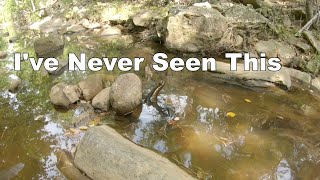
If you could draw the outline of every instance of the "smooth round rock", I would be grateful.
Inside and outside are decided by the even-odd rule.
[[[128,73],[126,74],[120,75],[116,80],[111,87],[110,98],[111,105],[115,112],[116,112],[121,115],[125,115],[131,113],[137,106],[141,104],[142,98],[142,84],[140,78],[136,75],[132,73]]]
[[[59,83],[52,87],[49,95],[50,97],[50,101],[55,105],[59,106],[68,107],[71,103],[69,99],[66,96],[63,91],[63,89],[68,85],[64,83]]]

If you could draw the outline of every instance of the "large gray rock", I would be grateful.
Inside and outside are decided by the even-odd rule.
[[[226,9],[225,15],[230,21],[234,21],[234,22],[246,24],[248,23],[253,24],[266,23],[267,21],[267,20],[264,16],[257,12],[256,11],[256,10],[248,6],[245,6],[241,4],[235,4],[227,10]]]
[[[189,52],[193,53],[201,51],[206,49],[210,50],[214,49],[214,45],[219,41],[228,27],[227,19],[217,10],[203,7],[199,7],[191,6],[175,14],[168,17],[166,29],[167,29],[166,33],[165,44],[167,48],[184,52]]]
[[[133,17],[132,19],[135,26],[146,27],[148,27],[152,21],[154,16],[155,16],[155,12],[151,10],[145,10],[147,11],[143,11],[139,13],[134,16]]]
[[[266,53],[266,56],[269,58],[276,57],[280,58],[282,64],[285,65],[289,65],[293,60],[293,59],[296,55],[296,53],[294,49],[288,44],[287,43],[279,42],[275,40],[270,40],[266,41],[259,41],[255,46],[256,51],[259,53]]]
[[[121,115],[127,114],[133,111],[137,106],[141,104],[142,98],[142,84],[140,78],[136,75],[132,73],[128,73],[126,74],[120,75],[112,85],[111,87],[110,98],[111,105],[114,110],[119,114],[123,114]]]
[[[280,69],[282,70],[276,72],[268,71],[244,71],[244,65],[242,64],[237,64],[237,71],[230,71],[230,64],[228,63],[220,62],[216,62],[216,64],[217,68],[215,72],[217,72],[221,74],[223,74],[228,77],[237,78],[241,80],[243,84],[248,85],[261,87],[265,87],[270,85],[270,82],[275,84],[279,84],[284,86],[288,89],[290,88],[292,84],[290,75],[288,71],[284,69]]]
[[[104,89],[95,96],[92,101],[92,106],[95,108],[100,109],[104,111],[108,111],[109,110],[111,106],[110,101],[110,95],[111,87],[109,87]]]
[[[91,75],[89,76],[84,80],[78,83],[78,85],[82,91],[84,99],[88,101],[93,99],[104,87],[103,79],[100,75],[96,74],[98,75]]]
[[[296,79],[303,83],[304,83],[310,86],[311,84],[312,79],[311,75],[305,72],[300,71],[295,69],[290,68],[282,67],[282,69],[288,71],[289,74],[292,79]]]
[[[71,103],[69,99],[66,96],[63,91],[63,89],[68,85],[64,83],[59,83],[52,87],[49,95],[50,97],[50,101],[55,105],[59,106],[68,107]]]
[[[38,57],[48,57],[54,52],[63,49],[64,45],[64,42],[61,37],[57,36],[48,36],[50,37],[45,37],[35,40],[34,45],[35,53],[36,53]]]
[[[78,85],[67,85],[63,90],[63,91],[65,95],[69,100],[71,103],[75,103],[75,102],[79,101],[82,94],[82,92]]]
[[[152,151],[136,145],[122,136],[113,129],[107,126],[90,127],[78,146],[74,162],[77,167],[84,172],[91,178],[96,180],[115,179],[121,180],[128,179],[160,179],[165,180],[173,179],[180,180],[195,179],[164,157]]]

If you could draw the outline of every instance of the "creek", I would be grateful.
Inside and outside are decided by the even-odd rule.
[[[165,72],[153,73],[151,80],[144,71],[136,72],[142,80],[145,96],[158,81],[166,80],[167,84],[160,93],[159,100],[160,105],[165,103],[173,105],[180,118],[178,125],[173,127],[165,126],[165,122],[155,112],[153,108],[143,104],[140,113],[125,117],[119,118],[112,113],[100,121],[114,128],[127,138],[138,144],[149,148],[165,156],[195,176],[201,179],[272,179],[276,177],[287,177],[297,179],[314,179],[319,176],[320,162],[320,123],[319,119],[320,115],[319,98],[312,91],[296,88],[291,90],[248,88],[240,85],[237,81],[220,79],[208,72],[191,72],[185,71],[175,72],[169,70]],[[71,127],[71,120],[78,113],[75,109],[61,110],[56,108],[49,102],[49,93],[52,86],[60,81],[75,84],[94,72],[86,71],[67,71],[58,76],[48,76],[44,70],[33,71],[29,65],[22,62],[20,71],[13,71],[13,53],[17,51],[33,51],[26,44],[30,44],[37,34],[31,33],[27,36],[8,46],[9,56],[0,63],[0,170],[8,169],[20,163],[25,165],[15,178],[20,179],[55,179],[63,178],[56,167],[57,157],[53,154],[59,149],[74,150],[83,133],[73,136],[68,136],[64,133]],[[77,37],[72,35],[73,42],[66,44],[64,49],[80,54],[88,44],[97,46],[89,51],[92,57],[99,57],[106,52],[112,56],[127,57],[132,59],[136,57],[145,57],[145,63],[152,63],[152,55],[156,52],[166,52],[169,58],[180,56],[168,52],[159,45],[151,43],[136,43],[133,47],[121,48],[114,46],[105,46],[104,42],[90,38],[95,42],[75,43]],[[16,95],[7,91],[8,77],[13,75],[19,76],[23,81],[22,87]],[[116,69],[110,73],[103,69],[100,73],[104,74],[106,78],[113,79],[122,73]],[[237,115],[232,118],[226,116],[229,111]]]

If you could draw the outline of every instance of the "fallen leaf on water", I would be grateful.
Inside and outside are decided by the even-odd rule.
[[[236,116],[237,115],[233,112],[228,112],[226,115],[227,117],[232,118]]]
[[[249,99],[245,99],[245,102],[249,103],[253,102]]]
[[[78,128],[81,129],[79,130],[85,131],[89,128],[86,126],[82,126]]]

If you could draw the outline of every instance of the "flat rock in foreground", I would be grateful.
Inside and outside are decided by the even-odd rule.
[[[128,140],[123,137],[113,129],[107,126],[100,126],[98,127],[93,127],[88,130],[78,146],[74,161],[76,166],[91,178],[96,180],[115,179],[121,180],[122,179],[176,179],[174,180],[183,179],[195,179],[192,177],[169,160],[152,151],[139,146]]]

